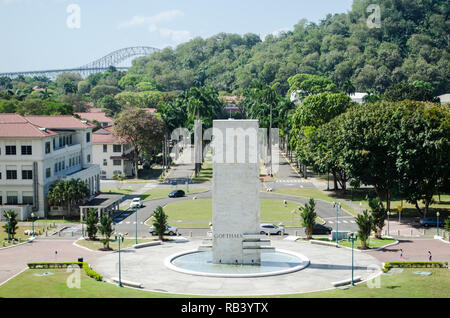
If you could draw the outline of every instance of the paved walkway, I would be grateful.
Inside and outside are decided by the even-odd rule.
[[[391,246],[379,251],[367,252],[366,253],[384,262],[397,261],[428,261],[428,251],[431,251],[433,261],[450,262],[450,244],[433,239],[413,239],[399,239],[399,244]],[[403,249],[403,258],[400,257],[400,249]]]
[[[27,267],[27,262],[47,262],[58,261],[56,262],[77,261],[80,256],[86,261],[92,263],[100,256],[106,255],[104,253],[100,252],[86,250],[73,245],[74,240],[35,240],[34,242],[11,248],[0,250],[0,284],[17,274]],[[55,251],[59,252],[55,255]]]

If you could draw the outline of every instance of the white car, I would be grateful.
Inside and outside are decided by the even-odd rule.
[[[284,235],[285,231],[286,230],[282,227],[277,226],[273,224],[267,223],[260,225],[260,234],[271,234]]]
[[[166,232],[165,230],[164,234],[169,235],[177,235],[178,233],[178,228],[168,225],[166,225]],[[150,229],[150,233],[153,235],[157,235],[155,231],[153,226],[151,226]]]
[[[139,208],[143,206],[142,200],[139,198],[133,198],[131,203],[130,204],[130,208],[138,207]]]

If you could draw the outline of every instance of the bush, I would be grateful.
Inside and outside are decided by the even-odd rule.
[[[45,268],[66,268],[71,265],[77,265],[81,268],[83,268],[86,274],[90,277],[98,281],[102,281],[103,277],[92,269],[87,262],[61,262],[57,263],[53,262],[43,262],[39,263],[27,263],[27,265],[30,269]]]
[[[384,266],[383,272],[386,272],[392,268],[445,268],[448,266],[448,262],[386,262]]]

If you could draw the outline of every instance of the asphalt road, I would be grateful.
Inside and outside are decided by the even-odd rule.
[[[181,198],[167,198],[144,201],[144,207],[138,210],[137,214],[138,236],[149,236],[149,227],[143,223],[153,215],[153,211],[159,206],[164,206],[171,203],[186,200],[192,200],[194,196],[200,199],[213,197],[211,191],[197,194],[190,194]],[[336,218],[337,214],[331,203],[316,200],[316,211],[318,216],[327,221],[326,225],[336,229]],[[136,230],[136,214],[130,211],[130,214],[121,221],[115,225],[116,231],[122,233],[127,233],[131,236],[135,236]],[[343,210],[339,210],[339,231],[356,231],[357,229],[353,216]],[[305,198],[280,194],[267,192],[260,192],[260,198],[274,199],[282,201],[283,200],[294,202],[304,205],[309,199]],[[190,235],[191,231],[193,236],[204,236],[209,229],[180,229],[179,232],[183,235]],[[302,229],[294,228],[288,231],[289,234],[295,234],[295,231],[302,231]]]

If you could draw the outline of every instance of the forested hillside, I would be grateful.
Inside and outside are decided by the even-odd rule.
[[[357,91],[365,92],[371,90],[382,94],[391,84],[406,80],[411,82],[417,80],[428,82],[434,86],[437,95],[448,92],[450,88],[449,76],[450,68],[449,56],[450,24],[449,20],[450,0],[354,0],[351,12],[341,14],[329,15],[317,24],[302,20],[293,27],[293,31],[286,32],[275,36],[269,35],[263,41],[255,34],[238,35],[222,33],[206,39],[196,38],[173,49],[168,48],[149,57],[144,57],[134,60],[130,72],[145,75],[153,79],[166,91],[189,89],[192,86],[214,86],[217,90],[232,93],[241,93],[255,81],[270,85],[279,81],[278,91],[284,95],[289,89],[288,78],[299,73],[317,74],[330,77],[341,89],[347,79],[351,80]],[[368,5],[375,2],[381,5],[381,28],[369,28],[366,23],[370,14],[365,11]]]

